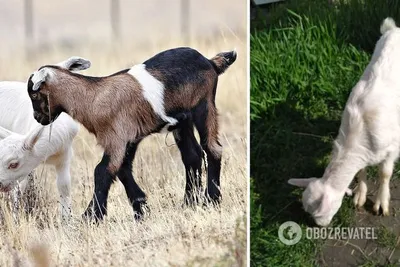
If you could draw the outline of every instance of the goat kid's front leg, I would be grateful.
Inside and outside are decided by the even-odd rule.
[[[110,171],[108,167],[110,162],[110,156],[106,153],[104,153],[101,161],[96,167],[94,173],[95,185],[93,197],[83,215],[83,217],[90,220],[94,219],[96,222],[103,219],[103,218],[107,213],[107,200],[110,188],[115,178],[115,174]]]
[[[14,223],[18,224],[19,223],[19,219],[18,214],[19,216],[21,206],[22,190],[20,190],[20,188],[19,184],[14,188],[13,188],[9,195],[11,199],[12,203],[12,212]],[[28,179],[26,178],[25,178],[24,181]]]
[[[358,185],[355,191],[355,194],[353,200],[354,205],[358,208],[359,208],[363,207],[366,201],[367,195],[367,182],[366,184],[367,172],[365,167],[364,169],[360,170],[357,176],[358,180]]]
[[[27,177],[20,181],[14,189],[10,192],[10,196],[12,203],[12,211],[13,219],[16,224],[19,223],[19,216],[22,204],[23,204],[22,198],[28,184],[29,180],[29,176],[27,176]]]
[[[379,213],[380,208],[382,208],[382,213],[384,216],[388,216],[390,214],[389,210],[390,194],[390,189],[389,185],[391,176],[392,176],[394,165],[394,161],[390,160],[386,160],[380,164],[379,167],[380,184],[373,209],[376,214],[380,214]]]

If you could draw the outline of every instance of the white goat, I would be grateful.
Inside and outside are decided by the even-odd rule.
[[[70,189],[71,185],[70,166],[72,155],[72,141],[77,134],[79,129],[78,125],[71,117],[66,114],[62,114],[52,126],[51,137],[49,141],[49,134],[50,126],[44,127],[37,123],[33,116],[33,108],[27,90],[27,84],[23,82],[0,82],[0,139],[0,182],[0,191],[6,192],[11,191],[14,203],[13,208],[18,210],[19,202],[19,192],[24,192],[28,180],[27,177],[37,166],[44,162],[54,166],[57,174],[57,184],[60,197],[60,207],[62,218],[67,219],[71,214],[71,208]],[[86,69],[90,67],[90,62],[84,59],[76,57],[73,57],[58,64],[58,66],[74,71]]]
[[[366,167],[379,164],[380,185],[373,209],[378,214],[381,207],[384,216],[389,215],[389,208],[390,194],[389,183],[393,170],[394,164],[399,155],[400,145],[400,28],[396,27],[395,22],[390,18],[386,18],[381,26],[382,37],[377,43],[371,61],[364,72],[360,80],[353,89],[349,97],[344,110],[338,135],[335,141],[331,160],[324,173],[322,178],[296,179],[289,179],[289,184],[306,188],[302,198],[304,209],[312,215],[316,223],[321,226],[327,226],[341,206],[342,199],[354,177],[358,172],[359,185],[355,191],[354,204],[358,207],[362,207],[366,201],[367,188],[366,179]]]

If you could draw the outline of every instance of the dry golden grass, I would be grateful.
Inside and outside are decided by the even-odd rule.
[[[102,155],[102,149],[96,145],[96,139],[82,128],[74,143],[75,154],[72,165],[72,178],[73,220],[66,225],[60,223],[57,191],[54,172],[50,167],[38,167],[36,182],[39,188],[40,205],[29,218],[21,214],[19,224],[14,223],[8,211],[5,209],[5,218],[0,225],[0,266],[45,266],[49,258],[50,266],[240,266],[245,266],[246,256],[247,158],[246,122],[247,82],[247,56],[246,37],[228,33],[212,40],[194,42],[191,46],[210,58],[219,52],[236,48],[238,52],[237,62],[224,74],[220,78],[217,94],[217,106],[220,112],[221,138],[224,149],[221,182],[223,198],[220,210],[212,209],[205,210],[199,206],[195,210],[182,207],[185,181],[184,169],[179,152],[171,136],[159,135],[149,137],[141,144],[134,163],[134,175],[138,183],[147,194],[151,213],[140,223],[135,222],[123,187],[119,181],[113,185],[109,198],[108,215],[104,222],[97,226],[82,222],[81,216],[91,198],[94,183],[93,172]],[[84,73],[91,75],[106,75],[144,60],[163,49],[179,46],[177,41],[159,43],[155,42],[146,47],[136,47],[132,45],[105,46],[94,44],[68,50],[59,50],[52,48],[38,53],[27,62],[23,54],[0,62],[0,80],[26,80],[31,72],[41,65],[60,61],[72,55],[79,55],[92,60],[92,68]],[[203,183],[206,177],[203,173]]]

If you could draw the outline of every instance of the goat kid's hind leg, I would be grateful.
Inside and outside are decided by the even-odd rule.
[[[185,168],[186,176],[186,185],[185,190],[184,201],[185,205],[192,206],[196,205],[199,201],[199,196],[202,190],[202,184],[201,180],[202,172],[201,168],[202,166],[202,150],[196,139],[194,135],[193,128],[193,124],[192,120],[186,120],[185,122],[181,122],[180,128],[173,131],[175,141],[180,151],[182,160],[184,164]]]
[[[214,204],[219,204],[221,199],[220,184],[221,161],[222,153],[222,147],[218,139],[218,124],[217,111],[213,101],[203,101],[194,109],[194,119],[195,125],[199,133],[201,141],[201,145],[206,153],[207,155],[207,163],[208,167],[207,172],[207,188],[205,193],[208,201]]]
[[[134,216],[136,220],[142,220],[145,210],[149,211],[146,202],[146,195],[138,185],[134,179],[132,172],[132,163],[134,159],[139,142],[136,143],[128,143],[126,146],[126,150],[125,157],[122,164],[120,169],[117,175],[123,184],[128,198],[132,206],[134,212]]]
[[[373,209],[376,214],[379,214],[379,209],[382,208],[382,213],[384,216],[388,216],[390,214],[389,211],[390,193],[390,189],[389,185],[391,176],[392,176],[394,165],[394,160],[388,159],[384,161],[379,165],[379,174],[380,184]]]
[[[110,171],[108,167],[110,160],[110,156],[104,152],[101,162],[96,166],[94,173],[95,185],[93,197],[83,215],[85,218],[89,219],[102,220],[103,216],[107,214],[107,200],[109,192],[110,187],[113,182],[115,177]]]
[[[354,194],[353,202],[356,207],[359,208],[363,207],[366,201],[367,193],[367,182],[366,184],[367,172],[365,167],[364,169],[360,170],[358,174],[357,175],[358,181],[358,185],[355,191],[355,196]]]

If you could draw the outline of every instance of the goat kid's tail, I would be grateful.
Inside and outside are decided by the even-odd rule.
[[[395,29],[393,28],[397,28],[396,27],[395,21],[391,18],[389,17],[385,19],[382,23],[380,29],[381,34],[383,34],[390,30]]]
[[[235,51],[231,51],[229,52],[222,52],[218,54],[211,59],[210,58],[210,62],[213,66],[217,74],[220,75],[226,71],[230,65],[234,63],[237,57],[237,52]]]

